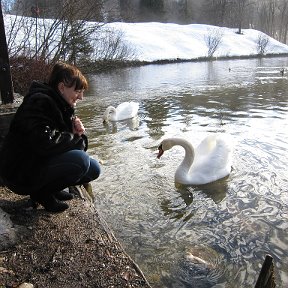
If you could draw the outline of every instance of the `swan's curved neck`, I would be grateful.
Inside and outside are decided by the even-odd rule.
[[[111,110],[114,114],[114,111],[116,114],[116,108],[112,106],[110,106],[110,112]]]
[[[185,179],[187,179],[188,175],[189,175],[189,171],[193,163],[195,154],[192,144],[184,139],[178,138],[176,138],[174,142],[174,145],[179,145],[183,147],[185,151],[185,155],[184,158],[181,163],[178,167],[175,174],[175,178],[183,180],[182,182],[186,182]]]
[[[107,121],[108,119],[113,121],[114,119],[115,121],[116,115],[116,108],[112,106],[109,106],[106,110],[104,116],[104,117]]]

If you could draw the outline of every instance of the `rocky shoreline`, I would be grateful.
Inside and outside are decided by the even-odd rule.
[[[109,228],[96,210],[91,200],[83,193],[68,202],[70,207],[62,213],[55,214],[45,211],[42,207],[32,208],[28,197],[16,195],[4,187],[0,187],[0,288],[29,287],[61,288],[76,287],[141,287],[146,288],[151,287],[138,266],[124,250]]]

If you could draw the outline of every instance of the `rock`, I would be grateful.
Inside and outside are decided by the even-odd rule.
[[[23,283],[16,288],[32,288],[35,286],[33,284],[29,283]]]
[[[0,208],[0,251],[5,249],[15,244],[17,239],[16,230],[11,220],[9,215]]]

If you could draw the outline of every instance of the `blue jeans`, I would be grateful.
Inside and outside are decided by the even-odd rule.
[[[54,157],[49,160],[47,164],[43,167],[41,181],[41,186],[34,193],[39,193],[43,194],[56,192],[61,190],[67,187],[87,183],[99,177],[100,173],[100,166],[98,162],[94,159],[90,157],[87,153],[81,150],[72,150]]]

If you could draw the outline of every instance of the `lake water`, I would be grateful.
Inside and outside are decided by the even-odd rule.
[[[288,287],[288,179],[287,174],[288,152],[288,71],[282,76],[279,69],[288,67],[288,58],[261,59],[154,65],[122,69],[89,77],[90,89],[85,98],[78,106],[77,112],[85,124],[90,141],[89,152],[102,162],[102,174],[99,179],[93,182],[97,209],[122,243],[125,249],[140,267],[153,287],[254,287],[266,254],[272,255],[275,263],[277,287]],[[174,174],[184,155],[184,149],[178,146],[164,153],[160,160],[156,158],[158,144],[166,137],[174,136],[186,138],[195,146],[206,136],[217,132],[225,133],[232,137],[234,145],[233,158],[233,169],[229,177],[210,184],[199,186],[183,186],[174,182]],[[131,100],[140,102],[140,109],[136,120],[104,125],[101,118],[107,106],[116,106],[122,102]]]

